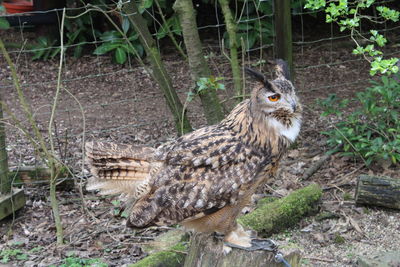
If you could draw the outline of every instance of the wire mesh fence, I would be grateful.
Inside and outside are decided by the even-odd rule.
[[[8,49],[18,69],[21,85],[32,105],[33,113],[39,128],[48,139],[47,129],[55,89],[57,85],[58,57],[47,61],[32,61],[31,56],[38,52],[66,49],[67,55],[64,59],[61,82],[63,91],[56,111],[55,128],[51,130],[52,137],[56,140],[58,157],[67,165],[72,167],[75,176],[66,179],[74,179],[88,175],[83,171],[82,142],[88,139],[105,139],[111,141],[155,146],[175,136],[174,123],[163,97],[155,82],[151,80],[148,70],[136,62],[134,56],[130,55],[124,66],[111,63],[109,57],[88,53],[77,59],[73,58],[70,51],[78,47],[90,46],[96,48],[108,41],[94,34],[94,22],[91,21],[89,30],[93,32],[92,40],[60,45],[53,43],[45,47],[36,47],[27,45],[27,40],[35,40],[38,36],[24,25],[0,34],[3,39],[19,43],[19,47]],[[295,83],[302,97],[306,98],[312,95],[324,96],[331,92],[348,93],[348,88],[361,90],[369,84],[368,65],[364,59],[351,56],[352,44],[348,41],[350,36],[339,32],[333,24],[315,33],[308,17],[317,13],[303,9],[304,3],[300,1],[300,6],[292,10],[295,77]],[[226,40],[224,34],[226,25],[220,15],[219,6],[215,3],[214,23],[199,25],[198,29],[202,36],[207,58],[216,76],[223,76],[228,89],[220,94],[221,99],[231,99],[233,94]],[[235,17],[247,45],[242,46],[242,65],[262,65],[264,58],[275,58],[274,35],[272,29],[269,41],[258,38],[253,47],[249,45],[254,37],[250,23],[268,21],[273,25],[274,12],[273,5],[270,13],[251,17],[244,6]],[[30,142],[6,114],[7,142],[7,150],[10,156],[10,165],[15,170],[24,165],[42,165]],[[187,71],[188,65],[184,60],[177,57],[175,51],[163,56],[182,102],[186,101],[186,93],[190,91],[192,82]],[[26,119],[20,108],[9,71],[3,61],[0,74],[1,76],[0,89],[11,111],[29,129]],[[165,42],[156,39],[162,29],[162,24],[155,8],[145,9],[145,14],[154,19],[153,34],[161,51],[165,50]],[[195,128],[205,124],[198,100],[188,103],[189,116],[194,122]],[[93,10],[92,4],[79,7],[68,7],[70,21]],[[117,20],[128,15],[123,13],[114,5],[101,7],[104,13],[115,16]],[[380,32],[396,37],[400,25],[384,25]],[[392,44],[385,52],[385,56],[399,56],[400,50],[398,46]],[[38,183],[47,183],[48,180],[35,179],[28,186]],[[47,14],[56,10],[30,12],[30,14]],[[376,4],[387,4],[395,1],[383,1]],[[360,31],[367,32],[367,27],[360,27]],[[125,41],[124,37],[114,40],[120,42]],[[2,14],[6,18],[14,15]],[[13,184],[21,184],[20,179]],[[326,23],[319,20],[320,25]]]

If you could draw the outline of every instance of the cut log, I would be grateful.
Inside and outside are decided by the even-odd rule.
[[[265,236],[275,233],[292,226],[296,224],[306,215],[317,211],[317,204],[322,194],[321,188],[316,184],[312,184],[308,186],[295,191],[283,198],[272,202],[261,205],[252,212],[243,216],[238,219],[239,223],[248,228],[249,227],[261,234]]]
[[[360,175],[358,178],[356,191],[355,196],[355,200],[357,204],[363,204],[370,205],[379,206],[396,209],[400,209],[400,179],[396,179],[387,177],[381,177],[365,175]]]
[[[37,183],[49,183],[51,174],[49,168],[45,166],[19,166],[10,168],[9,176],[17,185],[22,183],[29,186],[33,186]],[[65,178],[71,176],[67,168],[62,168],[59,177],[57,181],[58,186],[61,185],[65,188],[71,188],[73,185],[73,179]]]
[[[222,248],[223,244],[222,241],[211,235],[203,234],[197,234],[192,237],[189,250],[185,262],[184,267],[216,267],[245,266],[266,266],[273,267],[284,266],[283,264],[275,261],[275,255],[273,252],[265,251],[253,251],[251,252],[239,249],[233,249],[229,254],[225,255]],[[299,266],[300,258],[300,254],[297,250],[293,250],[290,252],[283,252],[284,259],[293,267]]]
[[[26,198],[25,200],[24,190],[22,189],[13,189],[11,193],[7,194],[0,194],[0,220],[9,216],[16,212],[19,209],[23,208],[25,204]]]

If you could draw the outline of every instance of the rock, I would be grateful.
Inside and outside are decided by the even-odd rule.
[[[363,257],[359,257],[358,260],[358,266],[363,267],[396,267],[400,266],[400,251],[393,251],[389,252],[383,252],[380,254],[372,258]]]

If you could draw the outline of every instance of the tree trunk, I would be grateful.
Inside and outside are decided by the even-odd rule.
[[[277,58],[282,59],[288,62],[289,67],[291,76],[291,80],[294,81],[295,74],[293,65],[292,40],[292,33],[291,10],[291,0],[274,0],[274,10],[275,16],[274,20],[276,37],[275,45]]]
[[[355,200],[357,204],[365,204],[370,205],[388,207],[386,208],[400,209],[400,179],[396,179],[385,177],[380,177],[364,175],[359,175],[357,185],[355,196]]]
[[[53,214],[56,229],[56,233],[57,245],[62,245],[64,242],[63,238],[64,240],[63,228],[60,214],[58,201],[56,195],[56,185],[58,174],[59,174],[57,166],[54,159],[51,159],[49,163],[49,167],[51,172],[50,183],[50,202]]]
[[[184,111],[183,106],[172,84],[171,79],[165,68],[164,64],[162,62],[161,57],[155,42],[148,29],[146,22],[139,12],[137,7],[135,1],[127,1],[123,6],[123,10],[127,15],[128,18],[136,31],[150,61],[152,68],[152,77],[156,80],[163,92],[169,107],[174,117],[177,130],[179,134],[190,132],[192,129],[189,121]]]
[[[165,25],[167,33],[167,34],[177,49],[183,60],[184,59],[186,61],[188,60],[187,56],[180,45],[178,43],[172,31],[171,32],[171,28],[167,22],[164,15],[161,7],[158,1],[160,0],[155,0],[155,3],[157,7],[159,14],[163,22],[163,25]]]
[[[198,32],[197,27],[195,11],[191,0],[176,0],[173,8],[178,15],[180,19],[184,41],[189,59],[189,63],[193,80],[196,82],[201,78],[210,78],[211,73],[203,54],[202,50],[202,46]],[[208,90],[199,94],[202,103],[205,116],[207,120],[208,124],[215,124],[222,120],[224,117],[222,106],[219,101],[215,90]]]
[[[236,33],[236,23],[233,18],[231,10],[229,6],[229,0],[219,0],[220,5],[221,7],[225,22],[227,31],[229,37],[230,59],[231,68],[233,77],[234,87],[237,98],[237,102],[241,102],[244,96],[242,79],[240,66],[239,65],[237,48],[238,48],[237,38]]]
[[[192,237],[189,250],[186,258],[184,267],[214,267],[249,266],[266,266],[273,267],[284,266],[280,263],[277,263],[274,258],[275,254],[269,251],[255,251],[251,252],[233,248],[231,252],[226,255],[225,256],[222,249],[223,243],[221,240],[216,239],[214,236],[205,234],[197,234]],[[295,250],[291,250],[290,252],[284,252],[283,258],[293,267],[299,266],[300,258],[299,252]]]

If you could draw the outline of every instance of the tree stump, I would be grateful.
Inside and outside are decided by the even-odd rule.
[[[296,190],[284,198],[271,202],[267,199],[259,201],[256,209],[250,213],[239,218],[238,222],[246,228],[250,228],[256,231],[263,236],[269,235],[297,224],[303,217],[313,212],[316,208],[322,193],[321,188],[316,184],[310,184],[309,186]],[[225,255],[223,251],[223,242],[210,234],[196,234],[191,239],[188,251],[185,261],[185,267],[215,267],[258,266],[273,266],[271,267],[283,266],[283,264],[275,261],[275,253],[267,251],[255,251],[251,252],[233,248],[229,254]],[[140,267],[143,266],[165,266],[172,267],[181,266],[182,260],[182,250],[173,247],[167,248],[165,246],[163,251],[157,252],[130,266]],[[299,251],[295,249],[278,249],[282,252],[284,259],[294,267],[298,266],[301,258]],[[155,243],[166,243],[171,244],[160,236]],[[174,252],[178,253],[175,258],[171,257]],[[172,235],[178,235],[173,232]]]
[[[355,200],[357,204],[363,204],[379,206],[396,209],[400,209],[400,179],[396,179],[387,177],[381,177],[364,175],[360,175],[358,179],[356,191],[355,196]]]
[[[284,265],[275,261],[275,256],[273,252],[265,251],[253,251],[251,252],[233,248],[231,252],[225,255],[223,251],[223,242],[212,235],[202,234],[197,234],[192,237],[189,250],[185,262],[184,267],[223,267],[246,266],[260,266],[279,267]],[[297,250],[287,251],[283,251],[281,250],[286,261],[293,267],[299,266],[300,258],[300,254]]]
[[[250,228],[265,236],[294,225],[313,210],[318,202],[322,194],[321,188],[316,184],[311,184],[308,186],[300,189],[293,192],[284,198],[268,203],[264,203],[260,205],[252,212],[239,218],[238,222],[246,228]],[[185,262],[185,267],[211,267],[215,266],[219,267],[242,266],[283,266],[283,264],[275,262],[275,253],[267,251],[255,251],[251,252],[239,249],[234,249],[228,254],[224,256],[223,247],[223,242],[210,235],[198,234],[192,237],[188,253]],[[283,253],[283,257],[293,266],[299,266],[300,258],[300,254],[298,250],[287,251],[279,250]]]

